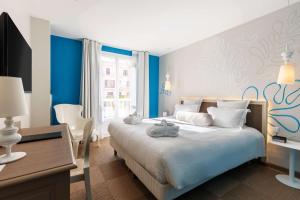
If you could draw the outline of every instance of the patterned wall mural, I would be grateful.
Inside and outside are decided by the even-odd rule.
[[[293,10],[293,12],[289,13],[286,20],[275,21],[272,25],[272,30],[270,35],[261,39],[253,46],[249,50],[252,55],[256,57],[262,67],[257,73],[258,76],[268,76],[267,72],[272,72],[275,65],[276,66],[280,66],[283,62],[280,55],[281,51],[279,51],[284,49],[284,45],[287,44],[292,47],[292,50],[299,51],[300,34],[300,14],[299,10]],[[262,95],[263,99],[272,103],[272,108],[269,110],[268,117],[269,124],[274,127],[280,127],[285,132],[294,134],[299,133],[300,127],[300,121],[298,117],[292,113],[299,111],[300,105],[299,96],[300,98],[300,80],[296,80],[295,85],[299,88],[293,89],[287,85],[280,85],[275,82],[268,83],[261,91],[255,86],[248,86],[243,93],[242,98],[245,98],[246,93],[250,90],[254,90],[256,94],[256,99],[260,99],[259,95]]]
[[[175,104],[181,96],[200,96],[204,98],[240,98],[242,92],[243,98],[247,98],[263,100],[267,100],[272,103],[272,107],[269,112],[269,121],[271,125],[281,127],[281,133],[291,137],[295,136],[300,140],[300,76],[300,3],[296,3],[289,7],[278,11],[271,14],[193,44],[161,57],[160,60],[160,84],[162,87],[166,72],[170,73],[172,86],[172,91],[171,95],[166,95],[161,88],[160,103],[160,114],[164,111],[172,112]],[[276,81],[280,66],[283,62],[280,55],[287,43],[291,50],[295,51],[292,61],[296,67],[296,77],[299,79],[295,84],[286,86],[278,85]]]
[[[274,82],[267,84],[262,91],[262,93],[259,93],[259,89],[255,86],[250,86],[244,90],[242,95],[242,99],[247,99],[247,93],[253,90],[255,93],[257,101],[261,94],[266,102],[267,101],[273,105],[269,110],[268,115],[269,126],[270,125],[274,127],[278,127],[282,129],[288,133],[293,133],[291,134],[299,133],[300,127],[300,121],[297,116],[293,114],[299,112],[300,104],[299,98],[300,96],[300,80],[296,80],[295,84],[299,87],[296,89],[291,89],[286,85],[281,85]],[[273,90],[270,89],[273,87]]]

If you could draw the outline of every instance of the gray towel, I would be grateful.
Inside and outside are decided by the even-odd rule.
[[[166,120],[162,120],[160,124],[155,124],[155,125],[150,127],[146,130],[147,134],[151,137],[177,137],[178,135],[179,130],[179,126],[174,126],[176,125],[172,123],[168,123]]]
[[[135,125],[140,123],[141,121],[141,119],[137,116],[136,112],[132,114],[131,114],[123,119],[123,122],[126,124],[130,124]]]

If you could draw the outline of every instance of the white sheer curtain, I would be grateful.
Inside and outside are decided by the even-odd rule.
[[[149,118],[149,54],[148,52],[144,52],[138,51],[140,52],[134,52],[135,56],[137,56],[137,114],[144,117],[145,118]]]
[[[83,107],[83,116],[87,118],[92,117],[95,121],[95,126],[96,134],[102,138],[101,129],[102,117],[101,106],[102,104],[100,94],[101,96],[101,89],[100,73],[101,69],[100,62],[100,54],[101,44],[95,41],[84,39],[83,42],[82,66],[81,89],[81,104]]]

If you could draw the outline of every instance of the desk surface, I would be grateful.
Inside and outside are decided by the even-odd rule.
[[[17,161],[7,164],[5,168],[0,173],[0,188],[10,185],[18,183],[54,173],[72,169],[76,167],[71,146],[71,142],[70,137],[68,133],[68,129],[66,125],[57,125],[59,126],[54,126],[35,128],[22,129],[18,132],[22,135],[33,134],[37,134],[41,133],[62,131],[63,138],[45,140],[14,145],[12,149],[13,152],[18,151],[23,151],[27,153],[27,156]],[[4,153],[4,148],[0,148],[0,155]]]

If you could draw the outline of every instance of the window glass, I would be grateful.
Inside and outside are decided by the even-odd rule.
[[[135,111],[136,107],[136,71],[135,60],[131,57],[126,56],[122,56],[115,54],[105,53],[101,53],[101,66],[102,70],[100,75],[104,83],[103,86],[104,87],[102,93],[103,111],[102,115],[104,121],[117,117],[124,117],[131,113]]]

